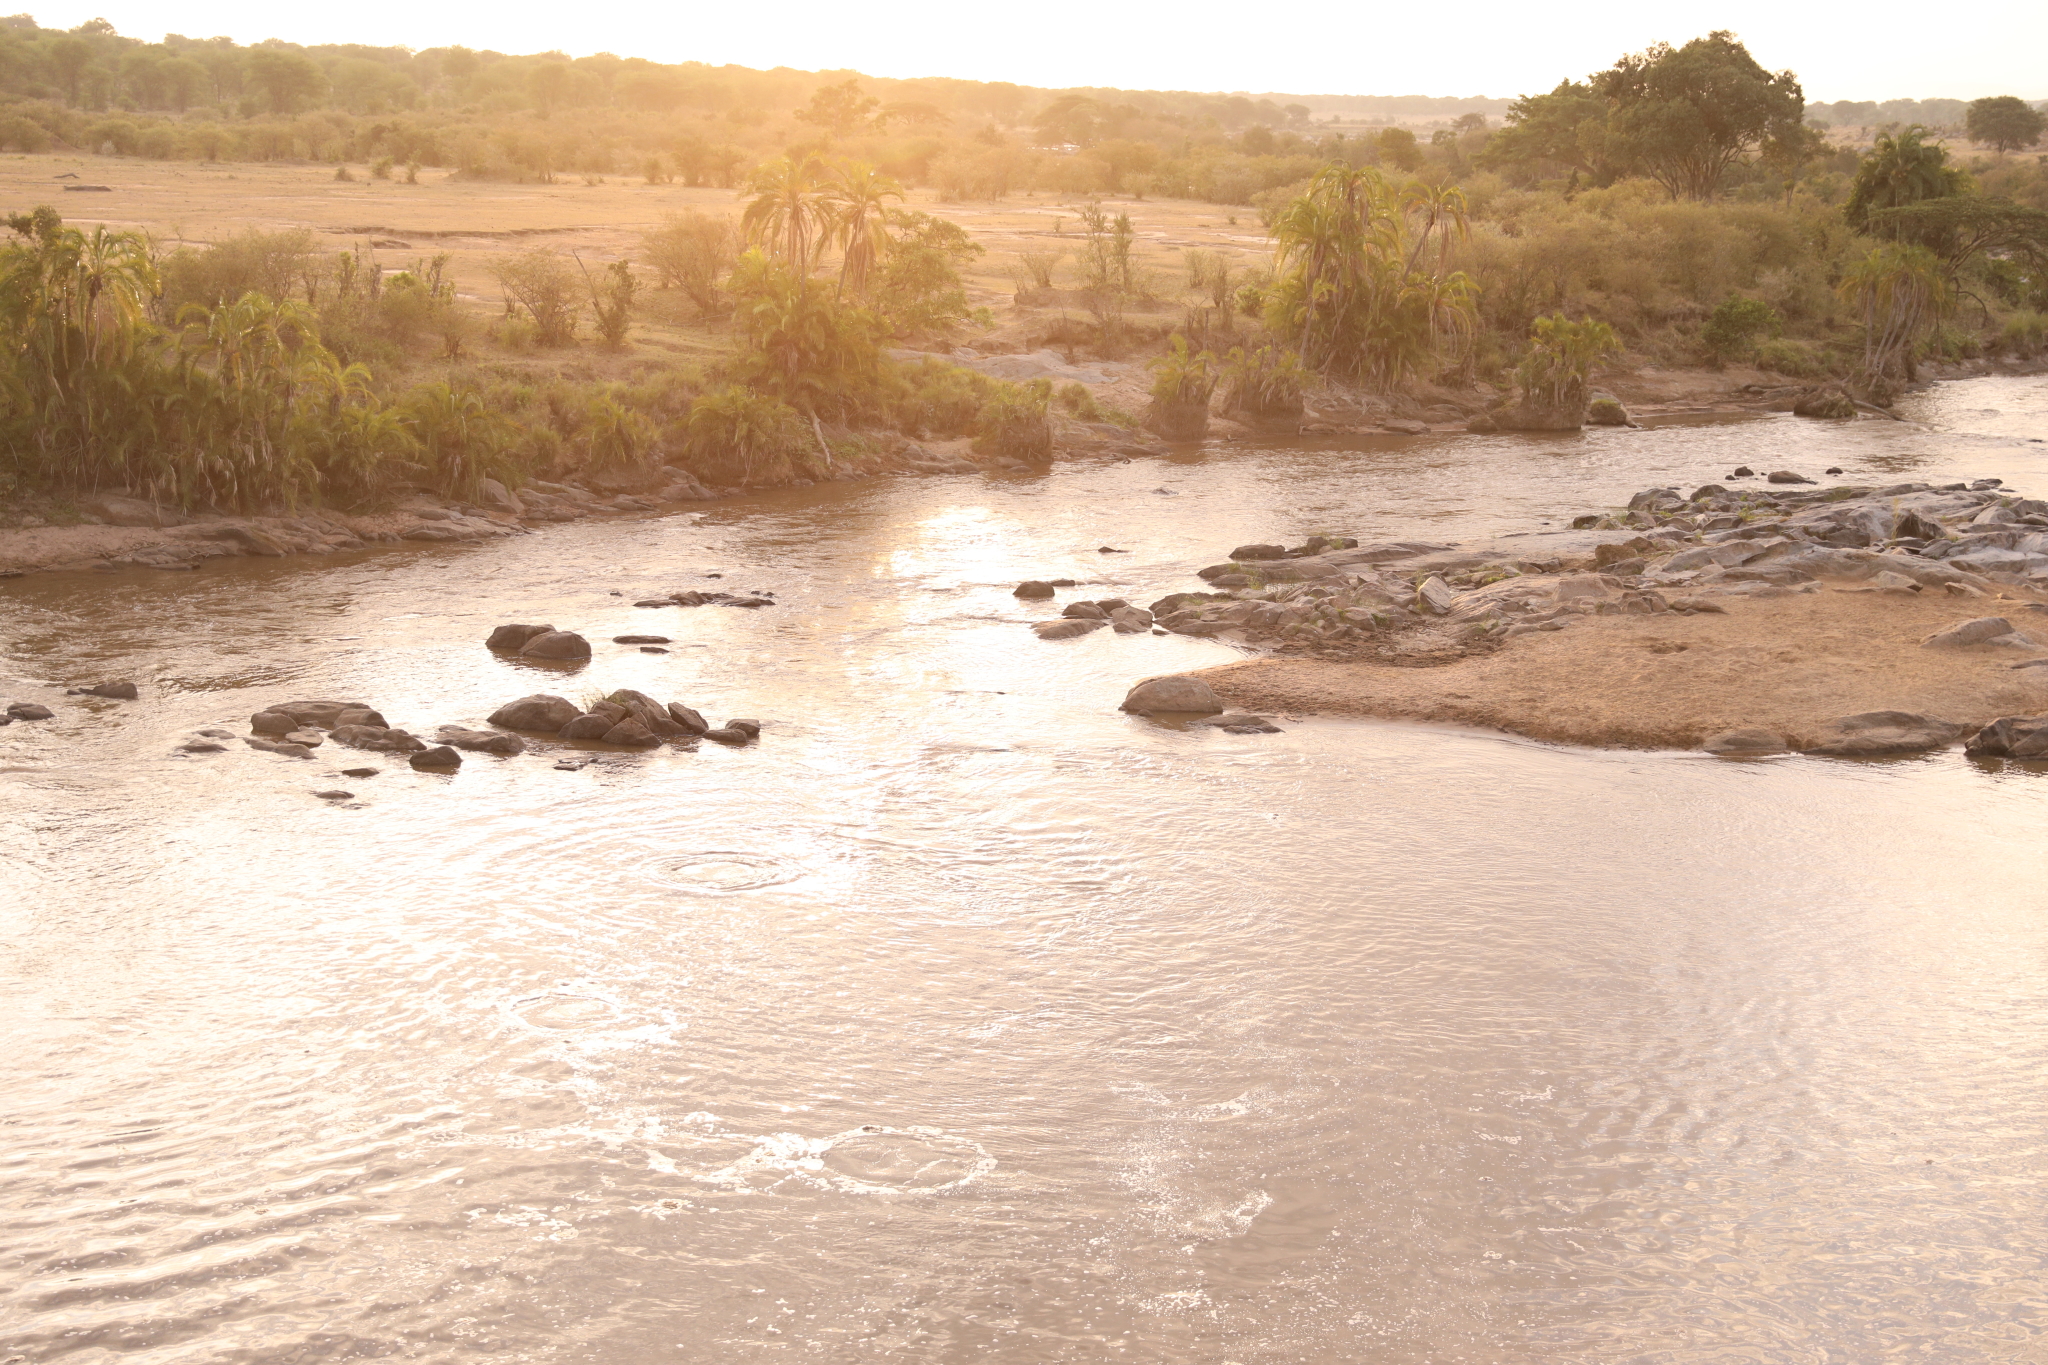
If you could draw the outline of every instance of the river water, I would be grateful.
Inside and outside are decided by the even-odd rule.
[[[47,699],[59,684],[133,677],[139,703],[59,699],[57,721],[0,729],[0,1361],[299,1362],[342,1360],[1088,1362],[1814,1362],[2048,1360],[2048,897],[2041,876],[2048,774],[1973,766],[1955,753],[1882,764],[1580,751],[1430,727],[1308,719],[1267,737],[1188,732],[1115,711],[1132,680],[1232,658],[1217,641],[1145,636],[1036,641],[1012,583],[1064,575],[1146,602],[1235,544],[1322,531],[1459,540],[1563,519],[1655,483],[1702,483],[1741,462],[1882,480],[1997,475],[2034,494],[2048,487],[2048,379],[1969,380],[1914,400],[1915,424],[1759,419],[1543,438],[1356,439],[1061,466],[1047,477],[920,477],[777,492],[680,518],[567,526],[484,546],[0,584],[3,699]],[[567,772],[539,751],[434,777],[373,756],[376,778],[335,777],[364,755],[172,754],[182,735],[296,697],[363,698],[420,732],[538,690],[581,698],[622,685],[766,724],[757,747],[607,755]],[[600,642],[580,674],[543,673],[484,652],[489,626],[544,619]],[[714,586],[776,592],[775,609],[633,609],[648,592]],[[674,636],[666,656],[608,643],[629,630]]]

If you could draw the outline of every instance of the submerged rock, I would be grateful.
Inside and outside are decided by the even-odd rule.
[[[503,756],[514,756],[524,752],[526,744],[518,736],[501,732],[471,730],[456,726],[445,725],[439,728],[438,735],[443,744],[470,751],[491,753]]]
[[[1280,727],[1272,723],[1268,717],[1244,712],[1225,712],[1221,714],[1207,716],[1188,722],[1190,727],[1211,727],[1235,734],[1280,733]]]
[[[1032,629],[1041,639],[1054,640],[1073,638],[1104,628],[1108,623],[1102,619],[1062,618],[1033,624]]]
[[[119,681],[69,689],[68,695],[83,695],[111,699],[138,700],[139,692],[136,684],[128,681]]]

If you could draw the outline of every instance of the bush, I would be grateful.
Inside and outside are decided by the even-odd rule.
[[[1226,386],[1223,409],[1226,413],[1267,420],[1299,418],[1303,412],[1302,395],[1305,377],[1296,354],[1267,345],[1248,353],[1242,348],[1231,349],[1222,367]]]
[[[510,302],[524,308],[532,324],[535,343],[544,347],[562,346],[572,341],[577,324],[576,276],[558,256],[535,247],[498,266],[494,271]]]
[[[721,315],[728,307],[717,281],[735,264],[739,241],[731,222],[694,211],[665,218],[661,226],[642,237],[643,256],[656,273],[662,288],[680,288],[703,315]]]
[[[896,235],[883,262],[875,292],[879,307],[898,336],[940,333],[968,319],[971,310],[958,272],[985,250],[953,223],[918,212],[894,209],[887,217]]]
[[[158,311],[164,321],[174,321],[188,304],[210,309],[254,292],[279,301],[303,292],[316,270],[313,234],[307,229],[272,232],[248,231],[201,250],[179,248],[162,261]]]
[[[1782,330],[1782,321],[1776,311],[1760,300],[1747,298],[1731,292],[1716,308],[1700,332],[1700,339],[1717,362],[1752,354],[1760,336],[1777,337]]]
[[[803,445],[802,422],[796,411],[776,398],[741,385],[727,385],[701,397],[692,404],[686,424],[686,461],[698,475],[712,482],[746,484],[777,481],[791,477]]]
[[[2006,353],[2019,358],[2028,358],[2039,352],[2048,341],[2048,318],[2041,313],[2028,310],[2016,314],[2006,321],[1999,338],[1999,346]]]
[[[980,424],[983,448],[1010,458],[1031,461],[1050,461],[1052,454],[1052,438],[1048,412],[1052,391],[1050,381],[1036,378],[1024,384],[1003,384],[981,413]]]
[[[1809,344],[1794,340],[1781,338],[1766,341],[1757,347],[1755,360],[1758,368],[1795,378],[1809,379],[1823,376],[1826,368],[1820,355]]]
[[[1152,400],[1145,415],[1145,426],[1165,438],[1177,440],[1194,440],[1206,435],[1210,398],[1220,379],[1215,357],[1208,351],[1191,354],[1185,336],[1175,333],[1168,352],[1147,362],[1155,377],[1151,392]]]

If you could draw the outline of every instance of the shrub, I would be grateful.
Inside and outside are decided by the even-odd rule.
[[[536,344],[546,347],[566,345],[573,338],[577,323],[575,275],[559,257],[540,248],[532,248],[497,266],[494,271],[510,302],[522,307],[530,319]]]
[[[2038,312],[2027,310],[2016,314],[2006,321],[1999,338],[1999,346],[2007,353],[2020,358],[2030,357],[2041,350],[2048,341],[2048,318]]]
[[[968,319],[971,310],[958,272],[985,250],[955,224],[915,211],[893,210],[887,217],[895,236],[883,261],[874,296],[898,336],[940,333]]]
[[[1050,381],[1035,379],[1023,384],[1003,384],[981,413],[980,428],[983,448],[1011,458],[1030,461],[1050,461],[1052,454],[1052,438],[1048,412],[1052,391]]]
[[[686,424],[686,460],[698,474],[710,481],[744,484],[773,481],[791,476],[802,441],[801,420],[795,410],[776,398],[742,385],[727,385],[699,398],[692,404]]]
[[[1223,411],[1261,419],[1299,418],[1303,410],[1302,398],[1305,376],[1296,354],[1267,345],[1250,352],[1240,347],[1231,350],[1223,363],[1223,375],[1226,385]]]
[[[1753,353],[1759,337],[1775,338],[1782,330],[1782,321],[1776,311],[1763,301],[1745,297],[1731,292],[1720,303],[1700,331],[1700,339],[1717,362],[1737,358]]]
[[[738,248],[738,236],[731,222],[694,211],[665,218],[661,226],[642,238],[643,256],[656,273],[662,288],[680,288],[703,315],[718,315],[728,306],[717,282],[735,264]]]
[[[1186,337],[1176,332],[1172,338],[1169,351],[1147,362],[1155,377],[1151,392],[1152,400],[1144,419],[1147,428],[1168,439],[1194,440],[1206,434],[1210,398],[1220,379],[1215,356],[1206,351],[1191,354]]]
[[[1794,378],[1816,378],[1825,373],[1825,366],[1819,354],[1809,344],[1790,339],[1779,338],[1765,341],[1756,348],[1756,363],[1759,368]]]

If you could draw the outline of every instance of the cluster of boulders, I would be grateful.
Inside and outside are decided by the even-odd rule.
[[[1134,606],[1123,598],[1107,598],[1093,601],[1077,601],[1067,605],[1059,619],[1035,623],[1033,629],[1041,639],[1061,639],[1077,637],[1108,626],[1119,634],[1143,633],[1154,629],[1153,612]]]
[[[551,733],[563,740],[597,741],[624,747],[652,748],[665,742],[707,739],[726,744],[744,744],[758,737],[761,723],[746,718],[728,720],[723,726],[712,726],[699,712],[679,702],[663,703],[635,690],[621,688],[585,710],[559,696],[536,694],[507,704],[489,716],[489,723],[509,729]]]
[[[535,694],[504,705],[487,719],[493,731],[451,724],[438,727],[432,742],[391,724],[373,706],[355,701],[309,700],[278,703],[252,715],[246,737],[220,728],[196,731],[176,748],[187,754],[219,753],[238,737],[248,747],[293,758],[310,758],[325,742],[352,749],[406,756],[410,766],[426,771],[459,768],[465,751],[510,757],[525,753],[528,743],[513,731],[539,732],[566,741],[596,742],[630,748],[650,748],[666,742],[690,742],[701,739],[742,746],[759,737],[760,722],[742,718],[714,727],[700,713],[679,703],[662,704],[640,692],[620,689],[585,709],[560,696]],[[348,770],[351,775],[365,775],[376,770]]]

